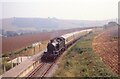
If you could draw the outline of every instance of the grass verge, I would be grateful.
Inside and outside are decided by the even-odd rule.
[[[107,67],[105,65],[100,58],[101,57],[99,57],[93,52],[92,47],[92,42],[94,35],[93,33],[90,34],[82,38],[78,41],[76,43],[72,48],[69,49],[71,50],[68,50],[67,54],[66,54],[58,65],[58,68],[53,76],[56,77],[116,77],[116,74],[115,74]]]

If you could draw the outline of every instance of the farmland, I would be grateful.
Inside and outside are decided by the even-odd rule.
[[[10,37],[4,38],[3,36],[2,41],[2,50],[0,47],[0,51],[1,49],[3,54],[10,52],[12,52],[18,50],[22,48],[26,48],[25,47],[37,42],[41,41],[45,41],[57,36],[67,33],[77,30],[81,30],[79,29],[70,29],[68,30],[62,30],[50,32],[43,32],[30,35],[24,35],[20,36]]]
[[[3,61],[2,66],[3,64],[4,72],[5,72],[12,68],[12,65],[8,63],[7,62],[15,58],[25,56],[32,56],[37,53],[38,53],[46,48],[49,40],[57,36],[59,36],[63,34],[64,34],[78,30],[82,30],[80,29],[70,29],[68,30],[62,30],[50,32],[43,32],[30,35],[24,35],[12,37],[3,37],[2,44],[2,50],[3,48],[2,53]],[[33,46],[34,43],[37,43],[37,45]],[[15,64],[14,66],[16,66]]]
[[[116,26],[115,28],[111,28],[106,30],[102,33],[101,33],[97,36],[94,38],[93,43],[93,48],[95,53],[100,57],[101,57],[102,61],[108,66],[110,67],[113,72],[118,73],[118,51],[119,53],[118,49],[119,47],[117,46],[120,46],[118,42],[119,39],[120,41],[118,34],[118,29]]]
[[[59,64],[58,62],[58,68],[54,74],[54,77],[115,77],[116,75],[116,74],[112,72],[109,68],[110,67],[107,67],[98,55],[94,53],[92,46],[92,42],[94,37],[96,34],[97,33],[92,33],[82,38],[78,41],[69,49],[60,62]]]

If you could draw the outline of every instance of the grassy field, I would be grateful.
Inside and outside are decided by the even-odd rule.
[[[67,51],[67,54],[66,54],[58,65],[58,68],[53,76],[56,77],[77,77],[75,76],[80,77],[114,77],[117,75],[111,71],[110,70],[109,68],[105,66],[105,65],[100,58],[101,57],[99,57],[93,52],[92,47],[92,40],[94,36],[94,34],[92,33],[82,38],[78,41],[76,43],[73,47],[69,48],[71,49]]]

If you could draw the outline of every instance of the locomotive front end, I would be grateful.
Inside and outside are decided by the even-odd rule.
[[[65,47],[65,42],[63,38],[58,37],[56,38],[55,38],[51,40],[50,41],[47,46],[47,52],[44,52],[43,57],[42,55],[42,60],[45,61],[54,61],[61,53],[61,52]]]

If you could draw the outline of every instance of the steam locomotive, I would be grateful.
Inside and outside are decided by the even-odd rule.
[[[51,39],[47,46],[47,51],[43,53],[42,57],[41,58],[42,61],[54,61],[57,57],[61,55],[64,50],[65,52],[66,48],[67,48],[71,45],[76,41],[82,37],[83,36],[88,34],[92,32],[92,29],[86,29],[88,30],[83,30],[70,33],[63,35],[62,36]]]

